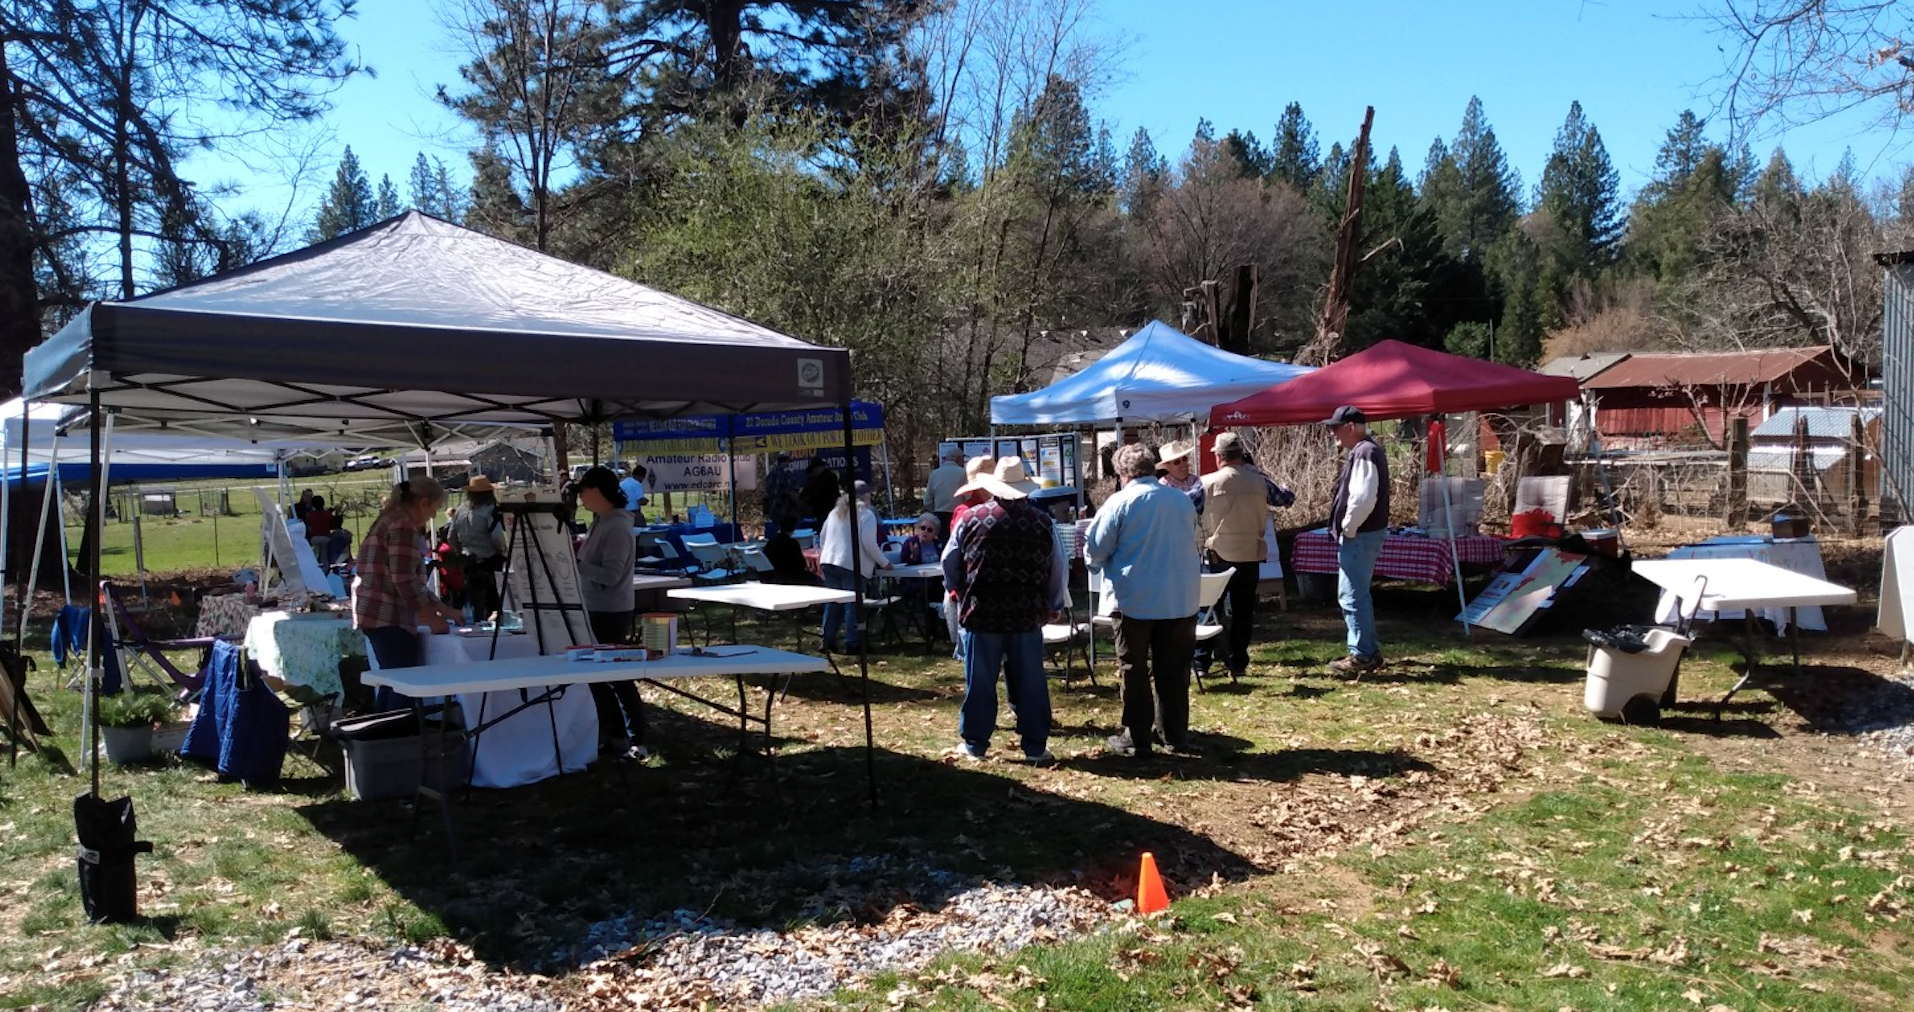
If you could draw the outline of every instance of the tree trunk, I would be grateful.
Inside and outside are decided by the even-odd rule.
[[[20,164],[16,121],[19,105],[4,46],[0,46],[0,123],[0,392],[10,396],[18,393],[23,354],[41,337],[40,310],[33,264],[34,244],[31,190]]]
[[[1361,216],[1369,150],[1369,137],[1374,115],[1373,106],[1368,108],[1352,153],[1345,209],[1338,231],[1331,276],[1316,334],[1294,359],[1298,364],[1327,365],[1338,357],[1352,297],[1352,278],[1360,265]]]
[[[40,521],[45,485],[36,489],[21,487],[10,490],[8,505],[10,512],[7,536],[8,577],[17,591],[27,579]],[[32,575],[31,585],[37,589],[58,590],[70,578],[77,587],[83,582],[77,573],[63,571],[66,565],[60,549],[62,514],[56,502],[44,529],[44,543],[39,570]]]
[[[1258,267],[1253,263],[1238,265],[1227,326],[1223,330],[1217,346],[1233,353],[1248,356],[1251,352],[1251,332],[1254,326],[1258,284]]]

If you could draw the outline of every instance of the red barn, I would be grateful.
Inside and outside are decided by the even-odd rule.
[[[1720,444],[1732,418],[1745,417],[1756,426],[1781,407],[1854,403],[1866,393],[1867,373],[1828,346],[1711,353],[1635,353],[1583,380],[1584,397],[1595,407],[1594,427],[1609,443]]]

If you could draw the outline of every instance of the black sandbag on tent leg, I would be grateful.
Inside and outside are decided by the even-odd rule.
[[[137,920],[137,880],[135,872],[135,855],[153,851],[151,842],[137,840],[137,826],[131,797],[107,800],[88,792],[75,797],[74,812],[79,841],[78,871],[83,907],[87,918],[94,923],[123,923]]]

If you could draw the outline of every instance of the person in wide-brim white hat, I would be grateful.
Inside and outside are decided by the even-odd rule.
[[[1024,461],[1019,457],[1006,457],[997,461],[993,472],[980,473],[957,491],[959,495],[975,491],[984,491],[997,498],[1013,499],[1027,497],[1040,488],[1039,483],[1029,478]]]

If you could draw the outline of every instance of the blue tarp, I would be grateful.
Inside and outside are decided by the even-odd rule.
[[[128,464],[116,463],[110,467],[108,478],[115,483],[142,481],[179,481],[224,478],[276,478],[276,470],[272,465],[249,464],[215,465],[155,464]],[[70,487],[76,487],[90,480],[91,464],[84,462],[60,463],[59,477],[62,483]],[[27,472],[27,483],[31,486],[41,485],[46,481],[48,465],[44,463],[30,463]],[[19,465],[15,463],[4,468],[4,479],[10,487],[19,487]]]

